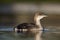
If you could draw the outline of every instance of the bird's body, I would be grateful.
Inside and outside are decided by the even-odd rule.
[[[24,23],[20,24],[16,27],[19,29],[25,29],[35,27],[35,24],[33,23]]]
[[[41,25],[40,20],[45,17],[47,16],[42,14],[43,13],[37,12],[36,14],[35,12],[34,19],[34,23],[23,23],[18,25],[15,29],[15,31],[19,32],[28,31],[38,31],[43,30],[43,27]]]
[[[33,23],[21,23],[23,24],[19,24],[16,28],[18,29],[17,32],[21,32],[28,31],[33,31],[31,30],[37,28],[35,24]]]

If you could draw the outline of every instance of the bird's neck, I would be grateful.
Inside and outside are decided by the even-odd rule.
[[[38,28],[43,29],[41,25],[41,24],[40,20],[36,20],[36,26],[37,24]]]
[[[41,26],[40,20],[36,20],[36,24],[37,26]]]

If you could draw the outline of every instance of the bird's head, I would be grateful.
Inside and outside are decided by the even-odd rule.
[[[39,20],[43,19],[43,18],[48,16],[45,15],[38,15],[37,18]]]
[[[40,20],[43,18],[48,16],[47,15],[41,12],[36,12],[35,15],[34,19],[37,20],[35,19]]]

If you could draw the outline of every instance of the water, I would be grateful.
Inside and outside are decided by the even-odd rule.
[[[13,32],[0,32],[0,40],[33,40],[33,38],[32,37],[28,37],[20,34],[19,35]]]
[[[11,31],[7,32],[8,31],[4,32],[1,31],[0,34],[0,40],[35,40],[35,37],[36,33],[21,33],[9,32]],[[40,39],[45,40],[60,40],[60,32],[57,32],[58,30],[54,32],[42,32],[41,35]],[[37,40],[38,40],[38,39],[37,38]]]
[[[4,32],[0,33],[0,40],[33,40],[35,38],[33,37],[26,37],[25,35],[25,37],[22,35],[20,35],[20,36],[14,33],[8,32]],[[46,32],[48,33],[43,33],[42,38],[44,40],[60,40],[60,34],[58,33],[50,33]]]

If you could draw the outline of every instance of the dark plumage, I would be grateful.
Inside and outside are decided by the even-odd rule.
[[[23,33],[23,30],[22,29],[28,29],[27,33],[29,31],[30,31],[31,28],[35,28],[37,26],[33,23],[21,23],[23,24],[19,24],[16,28],[19,30],[17,32],[20,33],[20,32]],[[21,32],[20,30],[20,28],[22,30]]]
[[[35,27],[35,24],[33,23],[21,23],[23,24],[19,24],[17,27],[17,29],[26,29],[30,28]]]

